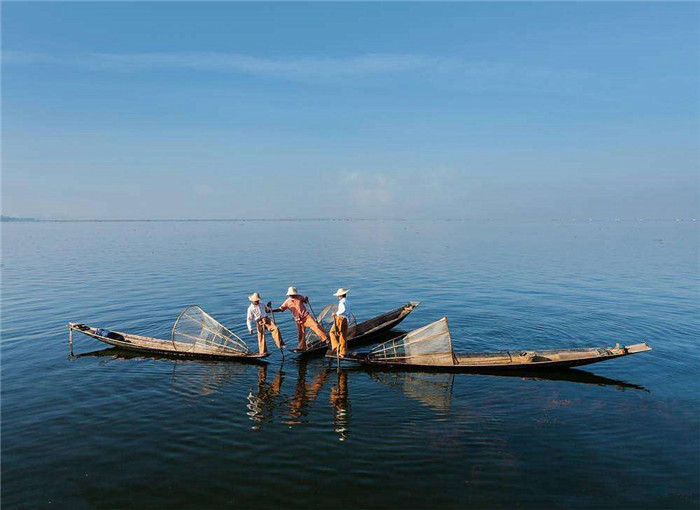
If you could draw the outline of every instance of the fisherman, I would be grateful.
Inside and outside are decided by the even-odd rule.
[[[287,293],[288,297],[279,308],[271,310],[274,312],[281,312],[286,310],[290,310],[296,323],[298,332],[298,350],[306,350],[305,328],[310,328],[324,343],[329,343],[328,336],[315,319],[306,311],[305,303],[309,303],[308,297],[300,295],[295,286],[289,286]]]
[[[267,348],[265,336],[265,330],[270,331],[272,337],[278,348],[282,349],[285,345],[278,327],[267,315],[268,307],[260,304],[261,298],[258,291],[247,297],[251,303],[247,310],[246,322],[250,334],[253,335],[253,324],[255,324],[257,335],[260,355],[267,355]]]
[[[331,347],[333,355],[345,356],[347,352],[347,335],[349,320],[352,315],[346,296],[349,291],[341,287],[333,295],[339,299],[337,312],[332,314],[334,322],[330,332]]]

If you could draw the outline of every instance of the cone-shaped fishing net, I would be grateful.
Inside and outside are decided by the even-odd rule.
[[[250,353],[249,349],[244,341],[208,314],[198,306],[191,306],[182,311],[172,329],[171,339],[176,350],[183,352],[215,354],[219,352],[223,354],[236,354],[245,355]]]
[[[447,320],[445,317],[433,323],[381,344],[372,349],[368,354],[368,359],[383,362],[400,363],[429,366],[433,365],[440,366],[454,365],[455,363]]]
[[[337,313],[338,307],[338,303],[330,304],[323,308],[319,315],[317,317],[318,322],[323,330],[328,333],[331,329],[334,323],[333,314]],[[307,349],[314,349],[326,345],[312,330],[307,329],[306,336]],[[350,337],[354,336],[356,323],[354,315],[350,314],[348,321],[348,329],[347,336]]]

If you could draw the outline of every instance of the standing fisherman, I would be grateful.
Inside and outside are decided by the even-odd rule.
[[[309,302],[308,297],[303,296],[298,293],[296,287],[292,286],[288,288],[287,294],[288,298],[284,301],[280,307],[271,311],[274,312],[281,312],[286,310],[290,310],[296,323],[298,332],[298,350],[306,350],[305,328],[309,328],[316,333],[319,338],[327,344],[329,341],[328,336],[318,323],[308,312],[304,304]]]
[[[347,352],[347,335],[349,319],[353,316],[347,301],[346,296],[349,291],[341,286],[334,295],[339,298],[337,313],[333,314],[334,323],[330,331],[330,337],[332,350],[332,354],[341,356],[345,356]]]
[[[270,331],[272,337],[278,348],[282,349],[285,345],[282,339],[281,333],[278,327],[267,315],[267,307],[260,304],[261,298],[258,291],[247,297],[252,304],[248,307],[246,321],[248,329],[251,335],[253,334],[253,324],[256,326],[259,349],[259,353],[263,355],[267,354],[267,349],[265,337],[265,330]]]

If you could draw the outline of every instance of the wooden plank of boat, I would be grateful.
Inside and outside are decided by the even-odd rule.
[[[402,306],[379,315],[356,325],[354,331],[350,332],[348,339],[348,346],[357,346],[381,335],[391,330],[403,321],[421,302],[413,301]],[[319,343],[305,350],[293,349],[290,351],[303,356],[320,355],[328,349],[328,344]]]
[[[417,368],[430,370],[474,372],[500,370],[551,370],[583,366],[604,361],[651,350],[645,342],[633,345],[595,348],[551,350],[543,351],[504,351],[493,353],[474,353],[456,354],[454,363],[432,363],[427,358],[424,363],[419,359],[408,361],[375,361],[360,354],[353,353],[340,359],[359,362],[367,365],[386,366],[401,368]]]
[[[623,346],[569,349],[504,351],[488,353],[454,353],[446,317],[440,320],[379,345],[367,353],[350,353],[341,359],[369,365],[403,368],[415,368],[429,370],[473,372],[507,370],[548,370],[583,366],[651,350],[646,343]]]
[[[120,331],[110,331],[110,336],[103,336],[98,333],[98,328],[88,326],[83,324],[70,322],[67,326],[70,332],[77,331],[110,345],[129,350],[174,356],[196,358],[237,360],[260,359],[267,357],[269,353],[262,355],[255,353],[243,353],[212,345],[199,345],[137,335]]]
[[[601,347],[553,350],[543,350],[505,351],[493,353],[471,354],[455,354],[456,366],[476,370],[483,368],[549,369],[578,367],[652,350],[645,342],[626,346],[617,345],[613,347]]]

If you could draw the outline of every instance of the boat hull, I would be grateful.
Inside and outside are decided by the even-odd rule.
[[[410,370],[476,373],[518,371],[545,371],[558,370],[588,365],[652,350],[645,342],[625,347],[616,347],[581,349],[538,351],[506,351],[498,353],[468,354],[454,355],[454,364],[428,364],[400,362],[376,361],[360,354],[349,355],[338,359],[344,361],[352,361],[368,366],[383,367],[401,370]],[[521,356],[525,352],[528,356]]]
[[[97,328],[89,327],[85,329],[74,323],[70,323],[68,327],[70,332],[76,331],[109,345],[134,352],[147,353],[168,357],[196,359],[222,360],[252,362],[261,362],[269,353],[262,355],[255,353],[242,354],[222,351],[217,349],[205,348],[188,345],[183,345],[178,351],[177,342],[131,334],[119,331],[111,331],[116,335],[121,336],[123,340],[97,335]]]

